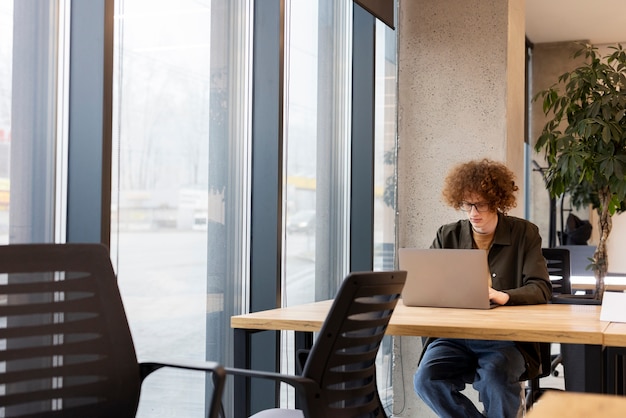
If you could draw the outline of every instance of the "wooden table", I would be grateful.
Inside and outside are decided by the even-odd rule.
[[[529,413],[527,418],[552,418],[557,417],[580,418],[621,418],[625,416],[626,412],[626,398],[617,396],[594,394],[567,392],[559,392],[555,391],[544,394]]]
[[[599,320],[601,306],[556,304],[517,306],[503,306],[488,310],[442,308],[408,307],[399,302],[388,326],[387,334],[398,336],[426,336],[479,339],[570,343],[603,345],[603,334],[609,323]],[[264,311],[231,317],[231,327],[237,330],[291,330],[301,332],[315,332],[319,330],[330,308],[332,300]]]
[[[408,307],[399,302],[387,328],[387,334],[397,336],[429,336],[459,338],[547,342],[581,344],[592,347],[602,359],[603,333],[610,323],[600,320],[600,305],[577,305],[555,304],[520,306],[503,306],[488,310],[412,307]],[[319,331],[333,301],[320,302],[264,311],[231,317],[231,326],[234,330],[234,341],[235,351],[234,366],[240,368],[250,368],[250,340],[253,333],[265,330],[288,330],[295,331],[295,349],[308,348],[312,345],[314,332]],[[235,417],[245,416],[248,411],[247,403],[235,401]],[[236,381],[235,393],[243,399],[248,399],[247,385]]]

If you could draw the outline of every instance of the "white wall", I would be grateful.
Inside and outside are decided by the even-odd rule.
[[[613,217],[613,227],[607,243],[607,249],[609,262],[608,271],[612,273],[626,273],[626,212]]]

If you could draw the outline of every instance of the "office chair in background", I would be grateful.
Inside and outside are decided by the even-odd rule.
[[[557,365],[562,363],[564,372],[565,384],[566,390],[587,390],[586,376],[587,372],[579,366],[587,362],[585,346],[578,344],[560,344],[560,353],[553,357],[553,375]],[[589,264],[587,259],[593,251],[592,247],[578,245],[571,250],[567,248],[550,248],[544,249],[544,255],[548,264],[549,273],[553,277],[562,274],[563,278],[570,278],[567,269],[568,266],[583,265]],[[601,305],[601,300],[595,298],[595,292],[580,294],[572,294],[571,281],[569,284],[569,293],[563,290],[562,294],[555,290],[551,303],[560,304],[591,305]],[[563,263],[553,262],[560,257],[563,257]],[[561,273],[558,268],[561,263],[565,268]],[[573,254],[578,259],[572,259]]]
[[[596,300],[593,294],[576,295],[572,293],[572,288],[570,279],[571,275],[571,268],[570,251],[566,248],[543,248],[542,250],[547,266],[553,288],[553,295],[550,303],[565,304],[598,304],[601,302]],[[542,372],[539,377],[530,381],[527,388],[527,408],[531,407],[533,402],[537,400],[546,390],[555,390],[551,388],[541,388],[539,379],[551,375],[558,376],[557,366],[563,363],[563,356],[561,352],[553,355],[550,350],[551,343],[540,343],[540,347],[542,362]]]
[[[597,304],[594,295],[590,294],[579,295],[573,294],[573,290],[571,284],[571,266],[570,251],[565,248],[543,248],[542,250],[547,266],[553,288],[553,293],[551,303],[564,304]],[[552,356],[552,364],[551,371],[554,376],[558,376],[557,365],[562,364],[563,358],[562,353]]]
[[[553,298],[557,298],[572,295],[572,289],[570,280],[571,272],[570,251],[563,248],[544,248],[541,250],[546,261],[548,271],[552,285],[553,293]]]
[[[570,279],[571,275],[571,263],[569,250],[561,248],[542,248],[543,255],[546,260],[548,272],[550,276],[553,289],[552,303],[566,303],[573,301],[572,296],[572,288]],[[549,371],[544,377],[550,375],[558,376],[557,366],[562,363],[563,358],[561,353],[551,356],[551,363]]]
[[[342,418],[365,417],[386,417],[376,384],[376,356],[389,321],[399,298],[406,279],[406,271],[387,271],[383,272],[361,272],[349,274],[343,281],[315,342],[309,352],[301,375],[288,375],[260,371],[226,368],[227,374],[268,379],[284,382],[294,386],[301,410],[271,409],[254,414],[254,418],[269,417],[289,418],[294,417],[314,418],[325,417]]]
[[[552,390],[558,390],[560,389],[548,388],[542,388],[540,384],[540,379],[546,377],[550,376],[550,374],[554,372],[553,366],[555,361],[554,357],[551,353],[551,343],[539,343],[541,362],[541,371],[539,376],[529,380],[526,389],[526,409],[530,410],[535,402],[547,391]]]
[[[560,298],[566,298],[572,293],[570,278],[570,255],[568,249],[556,248],[543,248],[542,252],[545,259],[552,286],[553,292],[552,303],[560,303],[555,301]],[[532,408],[533,403],[537,401],[542,394],[549,390],[555,390],[548,388],[542,388],[540,384],[540,379],[551,375],[558,376],[557,366],[562,363],[563,358],[561,353],[553,355],[551,352],[551,343],[540,343],[541,369],[540,375],[535,378],[528,381],[528,385],[526,389],[526,403],[527,409]]]
[[[215,362],[179,363],[138,363],[126,316],[107,248],[98,244],[20,244],[0,247],[0,341],[4,346],[0,351],[0,362],[7,367],[0,368],[0,405],[3,417],[134,417],[137,410],[142,382],[152,372],[163,367],[171,367],[212,373],[214,388],[210,404],[207,409],[209,418],[219,417],[225,377],[224,369]]]

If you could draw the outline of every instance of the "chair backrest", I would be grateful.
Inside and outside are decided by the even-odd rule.
[[[305,416],[342,418],[347,417],[386,417],[380,400],[376,384],[376,362],[377,353],[389,321],[402,291],[406,278],[406,271],[388,271],[386,272],[359,272],[349,274],[342,283],[326,319],[304,365],[303,376],[318,382],[320,393],[306,395],[310,397],[305,404],[311,409],[303,411]]]
[[[570,269],[570,255],[569,250],[562,248],[543,248],[542,251],[543,255],[546,260],[548,272],[551,280],[553,291],[553,295],[570,295],[572,291],[570,279],[571,274]]]
[[[20,244],[0,247],[0,343],[4,346],[0,351],[0,362],[7,366],[0,371],[0,415],[4,417],[20,416],[35,417],[133,417],[136,412],[141,384],[136,355],[121,299],[107,249],[99,244]]]

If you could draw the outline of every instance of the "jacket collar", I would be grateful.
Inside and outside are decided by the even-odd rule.
[[[511,245],[512,240],[511,235],[511,230],[508,226],[507,216],[499,212],[498,213],[498,221],[494,235],[493,244],[502,245]],[[460,245],[464,248],[471,249],[473,245],[472,230],[472,226],[468,219],[464,219],[465,224],[461,231],[460,238]]]
[[[512,245],[512,240],[511,229],[509,225],[508,217],[502,213],[498,212],[498,223],[496,227],[493,244],[504,245]]]

